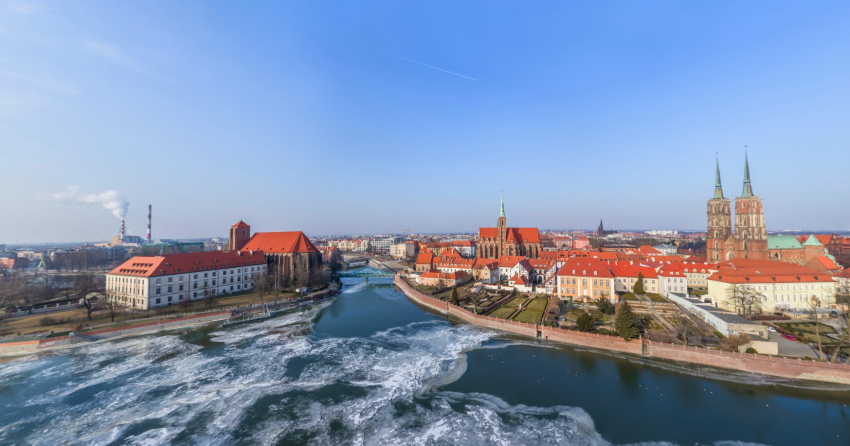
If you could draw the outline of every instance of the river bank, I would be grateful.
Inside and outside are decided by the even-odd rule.
[[[263,311],[267,308],[281,311],[305,305],[310,305],[339,293],[337,289],[332,287],[309,295],[304,298],[293,301],[270,304],[260,304],[247,307],[203,312],[187,316],[179,316],[163,317],[156,320],[131,324],[125,326],[90,330],[69,335],[27,340],[0,343],[0,357],[26,355],[41,351],[67,348],[84,343],[89,343],[130,336],[150,334],[201,325],[211,324],[225,321],[230,318]]]
[[[408,299],[429,310],[476,325],[514,334],[571,345],[655,358],[783,378],[841,384],[850,386],[850,366],[742,353],[735,353],[654,342],[645,339],[626,342],[621,338],[612,336],[579,332],[535,324],[530,324],[474,314],[467,310],[449,303],[426,295],[411,287],[401,276],[397,275],[393,281]]]

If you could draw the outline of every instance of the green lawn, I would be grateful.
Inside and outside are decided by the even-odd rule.
[[[667,302],[667,299],[660,295],[655,293],[646,293],[646,296],[652,300],[654,302]]]
[[[539,323],[543,314],[543,310],[539,311],[530,309],[524,309],[512,319],[516,321],[534,324]]]
[[[638,300],[633,293],[625,293],[620,296],[622,300],[638,301],[636,300]]]
[[[528,299],[524,296],[517,296],[502,305],[491,313],[488,315],[491,316],[506,319],[522,304],[524,304]]]
[[[502,306],[489,314],[489,316],[497,318],[505,319],[509,317],[516,309],[516,307],[508,307]]]
[[[546,308],[549,299],[543,298],[536,298],[527,302],[524,307],[524,311],[526,309],[533,311],[538,311],[542,313]]]

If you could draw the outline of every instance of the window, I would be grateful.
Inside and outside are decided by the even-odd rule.
[[[167,290],[169,293],[173,292],[173,288],[170,284],[167,288]]]
[[[172,283],[173,278],[171,277],[168,278],[168,283]]]
[[[204,273],[204,278],[207,278],[208,277],[208,273]]]
[[[168,302],[171,302],[172,300],[172,296],[168,296]]]
[[[184,290],[184,286],[185,285],[181,284],[179,286],[179,291],[183,291]]]
[[[156,279],[156,284],[161,284],[161,279],[159,278]]]
[[[160,304],[161,302],[161,298],[156,298],[156,304]]]
[[[157,287],[156,290],[156,294],[159,295],[161,294],[161,288]]]
[[[197,289],[198,284],[197,283],[193,283],[193,289]]]

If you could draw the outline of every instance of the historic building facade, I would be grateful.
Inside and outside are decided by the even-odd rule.
[[[537,258],[542,250],[542,245],[538,228],[507,228],[503,197],[501,203],[501,213],[495,228],[479,228],[479,238],[476,250],[476,257],[497,259],[502,256],[523,256],[531,258]]]
[[[302,231],[276,232],[261,232],[251,235],[249,226],[241,221],[231,228],[231,236],[228,245],[243,251],[259,251],[264,253],[268,267],[268,273],[274,275],[280,286],[297,286],[319,281],[323,262],[322,254]]]
[[[735,224],[733,229],[732,220],[731,201],[723,195],[718,161],[716,167],[716,181],[714,197],[708,201],[707,252],[707,261],[716,263],[737,258],[764,260],[768,259],[768,238],[765,225],[762,205],[760,197],[753,194],[747,158],[745,154],[745,174],[742,195],[735,198]]]

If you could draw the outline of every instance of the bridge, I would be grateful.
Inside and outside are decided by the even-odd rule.
[[[345,270],[339,273],[339,277],[384,277],[391,278],[395,276],[395,271],[394,271],[383,265],[377,264],[381,266],[376,267],[370,262],[368,266]]]

